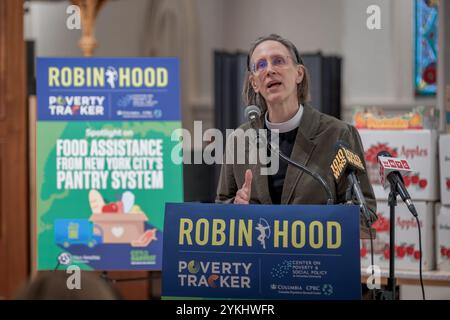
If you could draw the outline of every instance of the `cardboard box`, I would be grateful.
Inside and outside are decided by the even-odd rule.
[[[437,132],[433,130],[359,130],[363,144],[368,175],[373,187],[376,198],[380,200],[388,200],[389,188],[385,190],[380,183],[379,168],[377,156],[378,152],[386,150],[396,157],[407,159],[415,173],[409,177],[405,177],[405,183],[411,196],[414,201],[433,201],[437,200],[439,196],[438,175]]]
[[[396,208],[395,241],[395,264],[396,270],[406,270],[419,271],[419,247],[418,228],[416,220],[409,211],[404,203],[400,200]],[[434,204],[429,202],[414,202],[419,215],[422,237],[422,266],[424,271],[433,270],[435,266],[434,251],[435,253],[434,240],[434,217],[433,212],[434,208]],[[374,248],[374,264],[383,269],[389,269],[389,230],[390,224],[389,207],[387,201],[377,201],[377,208],[378,220],[373,226],[376,230],[377,235],[375,240],[373,240]],[[370,255],[370,240],[361,240],[361,267],[367,267],[371,264]]]
[[[443,206],[437,203],[436,208],[436,251],[437,269],[440,271],[450,271],[450,206]]]
[[[444,205],[450,205],[450,134],[441,134],[439,141],[439,146],[440,180],[441,202]]]
[[[123,243],[130,244],[134,241],[138,240],[144,232],[144,223],[148,220],[145,214],[141,213],[115,213],[105,214],[95,213],[91,215],[90,220],[94,223],[94,227],[101,230],[103,238],[103,243],[107,244],[110,243]]]

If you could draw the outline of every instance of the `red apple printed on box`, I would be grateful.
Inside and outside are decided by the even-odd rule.
[[[441,246],[440,252],[442,260],[443,259],[450,259],[450,248],[446,248],[445,246]]]
[[[414,187],[420,189],[424,189],[427,187],[428,183],[427,179],[425,178],[421,178],[417,173],[412,176],[405,176],[403,177],[405,185],[407,188]]]
[[[388,143],[379,143],[375,145],[373,145],[365,151],[365,157],[369,179],[372,184],[381,184],[381,181],[379,171],[378,157],[378,153],[382,151],[386,151],[390,153],[394,157],[398,156],[397,150],[388,146]]]
[[[402,244],[398,246],[396,244],[395,249],[396,253],[396,257],[400,259],[406,258],[415,259],[415,260],[419,259],[420,255],[419,251],[415,249],[415,244],[402,243]]]

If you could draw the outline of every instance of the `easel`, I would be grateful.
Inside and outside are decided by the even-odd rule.
[[[143,281],[147,281],[149,288],[148,296],[150,300],[159,299],[160,299],[160,294],[159,292],[155,292],[154,288],[158,285],[161,279],[161,271],[148,271],[149,275],[149,276],[145,277],[125,278],[118,279],[114,279],[108,276],[108,271],[102,271],[100,275],[101,278],[113,284],[124,282]]]

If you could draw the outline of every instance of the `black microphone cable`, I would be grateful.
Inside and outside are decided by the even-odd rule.
[[[336,203],[334,197],[331,191],[323,177],[319,174],[310,170],[301,164],[294,161],[284,154],[279,148],[275,148],[267,138],[266,140],[269,151],[273,152],[279,156],[282,160],[306,173],[312,177],[322,186],[326,193],[328,198],[327,203],[328,205]],[[246,117],[250,123],[251,127],[256,133],[256,139],[258,147],[260,139],[259,131],[256,127],[255,121],[261,116],[261,111],[259,107],[255,105],[251,105],[246,107],[245,111]]]
[[[375,282],[374,271],[374,252],[373,239],[373,235],[371,225],[372,224],[368,221],[366,221],[367,226],[368,228],[370,240],[370,264],[372,280],[372,284],[373,286]],[[372,300],[376,300],[376,291],[374,287],[371,290],[370,288],[372,295]],[[361,206],[359,206],[360,210],[360,214],[361,212]]]
[[[400,195],[402,199],[405,203],[408,209],[415,218],[418,226],[419,242],[419,275],[420,283],[422,294],[422,299],[426,301],[424,285],[423,283],[422,256],[422,246],[421,227],[417,211],[410,198],[409,194],[405,188],[402,189],[403,185],[403,179],[400,173],[398,173],[392,177],[396,179],[394,183],[390,183],[397,189],[396,193]],[[388,151],[383,151],[378,153],[377,157],[383,156],[386,157],[393,157]]]
[[[374,272],[374,255],[373,242],[373,238],[372,229],[373,228],[369,227],[370,246],[371,256],[371,263],[372,279],[372,283],[373,285],[375,281]],[[375,300],[376,298],[375,292],[375,288],[372,288],[372,300]]]
[[[332,193],[323,177],[317,173],[312,171],[306,167],[294,161],[288,157],[278,148],[274,148],[269,140],[267,144],[270,151],[275,153],[283,160],[289,164],[290,164],[305,172],[319,182],[327,194],[328,200],[327,198],[327,203],[328,205],[336,203],[335,202],[334,197]]]
[[[422,258],[422,246],[421,231],[421,227],[419,219],[417,216],[415,216],[418,227],[419,241],[419,250],[420,254],[419,263],[420,263],[419,268],[419,275],[421,288],[422,294],[422,299],[425,300],[426,300],[425,296],[424,283],[423,285]]]

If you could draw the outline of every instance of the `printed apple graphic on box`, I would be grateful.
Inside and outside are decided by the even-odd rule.
[[[383,255],[386,260],[389,260],[390,256],[390,250],[391,249],[387,248],[383,251]]]
[[[412,176],[405,176],[403,177],[405,185],[407,188],[414,187],[421,189],[425,189],[427,187],[428,183],[427,179],[423,178],[422,178],[417,174],[416,174]]]
[[[362,247],[360,250],[360,255],[362,258],[366,257],[367,253],[367,249],[366,247]]]
[[[409,245],[411,246],[407,247],[406,252],[408,256],[413,256],[414,254],[414,245]]]
[[[401,258],[405,257],[406,253],[406,248],[403,246],[396,246],[396,256],[401,259]]]
[[[420,258],[420,251],[416,250],[418,251],[414,251],[414,258],[417,260],[421,259]]]
[[[441,258],[446,259],[450,259],[450,248],[447,248],[443,246],[441,246],[441,251],[440,249],[441,257]]]
[[[431,253],[437,249],[442,251],[442,257],[449,252],[448,248],[450,246],[443,243],[438,247],[433,247],[434,243],[432,240],[434,236],[433,225],[433,212],[431,211],[434,206],[432,203],[416,202],[416,207],[419,213],[419,224],[414,219],[405,204],[398,199],[395,221],[396,241],[391,255],[389,245],[389,231],[391,222],[389,216],[389,206],[387,201],[377,201],[377,211],[378,219],[372,226],[376,231],[377,238],[373,240],[374,258],[374,263],[384,269],[388,269],[390,259],[395,257],[397,270],[412,270],[417,271],[420,257],[418,239],[418,225],[421,226],[423,251],[422,254],[423,261],[422,262],[423,270],[432,270],[434,267]],[[361,242],[360,252],[361,256],[361,265],[364,267],[371,265],[370,248],[370,241],[364,238]],[[437,256],[441,257],[439,251]]]
[[[384,217],[384,216],[379,213],[377,213],[378,219],[374,222],[372,226],[377,232],[377,233],[384,232],[389,232],[389,219]]]
[[[404,177],[405,184],[412,198],[416,201],[435,201],[439,199],[438,174],[438,167],[435,162],[437,161],[437,143],[438,133],[434,130],[376,130],[360,129],[359,131],[364,148],[364,156],[366,163],[366,169],[369,180],[372,185],[376,199],[386,201],[389,195],[389,185],[385,186],[381,185],[380,169],[377,156],[380,151],[388,151],[395,158],[403,159],[407,160],[410,165],[412,171]],[[444,180],[441,190],[447,191]],[[444,176],[450,176],[444,172]]]
[[[407,258],[414,259],[418,259],[419,251],[415,249],[415,245],[414,244],[410,244],[404,243],[400,245],[395,247],[396,255],[397,258],[400,259]]]

